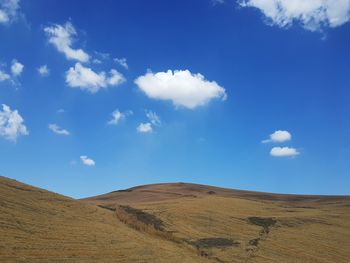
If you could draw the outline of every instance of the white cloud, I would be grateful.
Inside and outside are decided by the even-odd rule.
[[[114,61],[126,69],[128,69],[128,66],[126,58],[114,58]]]
[[[153,131],[152,124],[150,123],[140,123],[138,127],[137,126],[137,131],[140,133],[151,133]]]
[[[18,9],[19,9],[19,4],[20,0],[0,0],[0,24],[6,24],[11,22],[16,18]]]
[[[121,73],[114,69],[111,69],[110,72],[110,77],[106,79],[106,80],[108,84],[108,85],[115,86],[120,84],[124,82],[125,82],[125,78],[124,77]]]
[[[130,110],[125,112],[121,112],[117,109],[111,113],[112,117],[111,120],[108,121],[108,124],[112,125],[116,125],[120,123],[120,121],[121,121],[127,117],[128,116],[133,114],[134,113]]]
[[[291,140],[292,136],[291,135],[288,131],[280,130],[278,130],[271,134],[270,133],[269,139],[263,140],[262,143],[270,143],[268,142],[280,143]]]
[[[69,131],[68,131],[64,129],[63,129],[56,124],[49,124],[48,127],[50,130],[57,134],[62,135],[68,135],[70,134]]]
[[[2,81],[9,80],[10,79],[10,75],[5,72],[0,70],[0,83]]]
[[[155,112],[151,111],[146,111],[146,117],[148,118],[149,122],[144,123],[140,123],[138,127],[137,126],[137,131],[140,133],[152,133],[153,131],[153,126],[159,126],[161,125],[161,121],[160,118]]]
[[[74,67],[70,67],[66,74],[66,82],[70,87],[75,88],[79,88],[83,90],[86,90],[92,93],[96,93],[102,88],[106,88],[109,86],[116,86],[126,81],[125,80],[124,76],[115,69],[111,69],[108,77],[104,71],[97,73],[90,68],[82,66],[80,63],[76,63]]]
[[[4,71],[0,70],[0,82],[7,80],[11,81],[12,84],[14,84],[17,82],[15,77],[17,77],[21,75],[23,71],[24,67],[24,65],[19,62],[15,59],[13,59],[11,65],[10,69],[11,71],[11,75]]]
[[[24,65],[17,61],[18,60],[13,60],[12,63],[11,67],[11,71],[14,76],[20,76],[23,71]]]
[[[95,161],[93,159],[86,157],[88,156],[83,155],[81,156],[80,157],[80,158],[83,164],[87,166],[95,166]]]
[[[10,107],[4,104],[2,104],[2,110],[0,110],[0,136],[4,137],[4,138],[15,142],[16,141],[18,136],[24,135],[28,135],[29,133],[26,127],[23,122],[24,122],[23,118],[21,116],[18,112],[19,111],[15,110],[11,111]]]
[[[300,154],[295,148],[287,147],[273,147],[270,152],[270,155],[276,157],[287,157],[296,156]]]
[[[161,125],[161,121],[160,118],[155,112],[151,111],[146,111],[146,116],[152,124],[157,126]]]
[[[58,109],[56,112],[56,113],[61,114],[65,112],[65,110],[61,108],[62,109]]]
[[[108,120],[108,124],[113,125],[117,125],[121,120],[125,118],[125,115],[121,112],[118,110],[114,110],[116,111],[112,112],[112,118],[109,122]]]
[[[350,0],[239,0],[239,4],[243,7],[254,7],[259,9],[265,16],[269,24],[276,25],[280,27],[287,27],[291,25],[295,22],[299,22],[305,29],[312,31],[320,30],[323,27],[329,27],[333,28],[342,25],[350,20]]]
[[[60,52],[64,53],[67,59],[80,61],[81,62],[88,62],[90,57],[86,52],[81,49],[73,49],[72,46],[74,38],[77,34],[77,33],[74,27],[69,21],[64,25],[59,25],[57,24],[44,28],[44,30],[49,38],[49,43],[53,44],[57,49]]]
[[[41,66],[37,69],[39,74],[42,76],[46,76],[49,75],[50,71],[48,67],[46,66],[48,65],[43,65]]]
[[[164,100],[171,100],[175,106],[182,106],[191,109],[193,109],[199,106],[204,105],[210,101],[211,99],[218,98],[225,100],[227,96],[224,88],[220,86],[214,81],[207,81],[202,74],[193,74],[188,70],[177,70],[173,71],[169,70],[166,72],[161,72],[155,73],[149,72],[144,75],[137,78],[135,82],[142,91],[150,98]]]

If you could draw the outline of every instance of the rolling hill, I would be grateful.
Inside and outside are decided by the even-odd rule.
[[[274,262],[333,263],[350,262],[350,196],[310,196],[261,193],[228,189],[195,184],[177,183],[147,185],[116,191],[103,195],[77,200],[23,184],[5,177],[0,177],[0,262],[7,262],[164,262]]]

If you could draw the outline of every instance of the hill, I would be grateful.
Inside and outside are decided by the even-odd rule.
[[[200,254],[216,262],[314,262],[349,262],[350,254],[350,196],[318,196],[274,194],[243,191],[193,184],[177,183],[173,184],[160,184],[141,186],[113,192],[83,200],[89,203],[116,210],[121,220],[138,229],[143,218],[137,220],[137,212],[141,211],[154,216],[161,224],[163,230],[157,232],[167,232],[168,238],[178,243],[186,243],[196,248]],[[130,208],[139,209],[136,211],[130,210]]]
[[[108,210],[37,188],[26,185],[4,177],[0,177],[0,262],[141,262],[209,262],[171,242],[161,240],[157,237],[150,236],[133,229],[118,220],[114,213]]]
[[[285,195],[233,190],[202,185],[180,183],[147,185],[135,187],[81,200],[76,200],[17,182],[0,176],[0,261],[9,262],[160,262],[267,262],[285,263],[293,262],[313,263],[350,262],[350,196],[317,196]]]

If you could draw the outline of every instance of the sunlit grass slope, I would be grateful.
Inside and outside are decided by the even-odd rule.
[[[324,263],[335,263],[350,262],[350,196],[311,196],[281,195],[232,190],[201,185],[178,183],[141,186],[80,200],[76,200],[37,188],[26,185],[4,177],[0,177],[0,262],[128,262],[132,263],[183,262],[214,262],[223,263],[227,262]]]
[[[198,254],[215,262],[245,262],[308,263],[333,263],[350,262],[350,197],[281,195],[232,190],[200,185],[178,183],[176,184],[164,184],[141,186],[88,199],[85,201],[111,208],[117,208],[118,215],[123,214],[123,207],[128,206],[153,216],[162,224],[162,230],[156,231],[168,239],[178,243],[186,244],[197,249]],[[129,212],[127,216],[119,216],[131,225],[136,225],[134,213]],[[139,215],[141,221],[147,221]],[[150,219],[148,225],[153,224]]]
[[[206,259],[198,256],[191,251],[170,241],[165,241],[161,238],[140,232],[119,221],[114,212],[95,206],[40,189],[29,186],[0,176],[0,262],[133,262],[137,263],[154,262],[211,262]]]

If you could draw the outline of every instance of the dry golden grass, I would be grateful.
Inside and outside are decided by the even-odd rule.
[[[140,263],[151,262],[208,262],[207,260],[187,251],[173,243],[135,230],[120,222],[112,211],[87,204],[43,190],[25,185],[0,176],[0,262],[136,262]]]
[[[163,184],[143,186],[82,200],[76,200],[22,184],[0,176],[0,262],[168,262],[220,262],[226,262],[327,263],[350,262],[350,197],[334,197],[278,195],[240,191],[190,184]]]
[[[115,192],[85,200],[87,202],[114,207],[125,204],[151,214],[162,220],[166,231],[170,232],[176,241],[180,240],[195,247],[203,239],[223,238],[234,241],[232,246],[215,246],[215,242],[209,246],[198,246],[199,253],[216,262],[270,262],[331,263],[350,262],[350,197],[278,195],[231,190],[199,185],[180,184],[160,184],[134,188],[127,191]],[[268,222],[269,218],[275,224],[266,228],[262,225],[256,225],[248,219],[253,217],[257,217]]]

